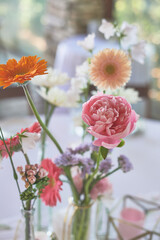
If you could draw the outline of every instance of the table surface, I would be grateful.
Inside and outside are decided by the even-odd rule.
[[[138,195],[142,195],[155,192],[160,192],[160,122],[155,120],[143,119],[141,123],[143,127],[142,131],[137,131],[137,133],[131,135],[126,138],[126,143],[124,147],[114,149],[112,155],[113,163],[116,167],[117,160],[117,156],[123,154],[129,157],[133,164],[134,170],[126,174],[125,174],[120,171],[110,176],[110,180],[113,185],[115,197],[121,197],[126,194]],[[18,192],[12,174],[12,170],[8,159],[6,159],[1,163],[0,176],[0,192],[1,190],[0,199],[0,223],[8,222],[8,219],[13,219],[19,215],[21,203],[19,199]],[[71,119],[71,115],[61,114],[57,114],[52,119],[49,127],[56,138],[61,144],[63,149],[73,144],[80,143],[80,138],[75,134]],[[32,117],[26,117],[24,118],[14,118],[2,121],[0,121],[0,125],[4,131],[9,133],[14,134],[22,128],[24,128],[32,124],[36,120]],[[68,185],[64,183],[61,195],[62,199],[62,203],[58,203],[56,210],[66,207],[68,203],[68,198],[70,195],[70,190]],[[47,157],[54,159],[59,154],[48,138]],[[13,158],[16,166],[25,164],[23,157],[20,153],[16,153]],[[32,162],[38,161],[38,146],[37,148],[28,152],[28,154]],[[23,182],[19,185],[23,188]],[[6,238],[1,238],[1,232],[0,234],[0,240],[4,239]]]

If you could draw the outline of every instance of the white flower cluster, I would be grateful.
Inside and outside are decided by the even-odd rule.
[[[66,73],[62,73],[55,69],[50,68],[49,67],[46,75],[42,75],[36,76],[32,79],[32,82],[33,84],[38,86],[50,88],[59,85],[57,86],[62,85],[63,85],[69,81],[70,79]]]
[[[114,90],[108,89],[107,88],[106,94],[109,95],[120,96],[125,98],[129,103],[134,104],[135,104],[141,100],[141,98],[139,96],[139,92],[137,91],[133,88],[129,88],[121,87],[122,88],[118,88]],[[97,95],[97,91],[92,91],[93,96],[94,95]],[[103,89],[99,89],[99,92],[103,92]]]
[[[144,63],[145,55],[145,46],[146,44],[144,40],[139,40],[138,35],[138,29],[137,25],[131,24],[127,22],[123,22],[121,26],[119,27],[109,22],[104,19],[102,19],[102,23],[100,27],[99,26],[99,31],[104,34],[104,38],[107,40],[111,38],[111,37],[115,37],[119,40],[121,47],[124,51],[127,51],[131,58],[136,61],[142,64]],[[82,47],[86,50],[92,52],[95,47],[95,34],[93,33],[94,34],[90,34],[82,41],[78,41],[77,44]]]
[[[88,61],[83,62],[81,65],[80,65],[76,67],[76,75],[75,77],[78,85],[80,89],[85,88],[87,87],[87,83],[90,81],[89,72],[89,65]]]
[[[99,31],[104,34],[105,39],[107,39],[107,41],[110,37],[115,36],[119,39],[122,49],[129,52],[132,59],[142,64],[144,63],[145,53],[145,46],[146,44],[144,40],[139,40],[138,35],[138,28],[137,26],[133,24],[129,24],[128,22],[123,22],[121,26],[118,29],[118,26],[115,26],[111,23],[103,19],[102,22],[101,26],[99,27]]]
[[[78,41],[77,44],[85,49],[85,50],[90,51],[92,52],[95,46],[95,34],[93,33],[91,34],[90,34],[82,41]]]
[[[76,80],[77,79],[70,79],[67,74],[59,72],[59,71],[49,68],[48,70],[48,74],[39,77],[35,77],[32,79],[32,83],[40,87],[37,91],[40,95],[43,98],[51,104],[52,104],[58,107],[77,107],[80,96],[80,88],[81,82]],[[67,84],[65,83],[70,83],[70,87],[67,91],[59,87],[61,85]]]

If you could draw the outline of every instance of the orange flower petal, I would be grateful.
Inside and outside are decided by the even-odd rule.
[[[5,88],[9,86],[14,83],[18,83],[22,84],[27,81],[30,81],[33,77],[38,75],[42,75],[46,74],[47,68],[47,62],[44,60],[40,60],[39,62],[40,57],[34,56],[27,56],[29,57],[23,56],[18,62],[14,59],[9,59],[6,64],[0,64],[0,86],[4,86],[2,87]]]

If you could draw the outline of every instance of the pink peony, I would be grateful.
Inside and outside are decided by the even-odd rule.
[[[93,200],[97,199],[97,197],[107,194],[110,195],[112,192],[112,185],[113,184],[109,183],[108,178],[104,178],[102,179],[95,184],[91,190],[90,195]]]
[[[73,181],[78,193],[80,194],[82,190],[83,186],[83,180],[80,173],[76,173],[78,174],[73,177]]]
[[[50,206],[54,206],[57,204],[57,200],[61,201],[61,200],[60,196],[59,191],[62,190],[61,185],[62,187],[62,183],[59,178],[59,177],[61,173],[61,169],[56,166],[52,161],[51,159],[44,159],[41,164],[41,167],[47,171],[48,172],[49,184],[43,189],[41,194],[40,196],[42,200],[46,205]]]
[[[125,98],[122,97],[103,94],[101,93],[97,95],[90,98],[90,100],[83,104],[82,115],[82,119],[90,126],[87,130],[90,134],[94,136],[98,139],[93,142],[94,145],[99,146],[103,146],[106,148],[111,149],[119,145],[121,139],[129,135],[135,128],[136,123],[138,119],[138,116],[133,109],[132,111],[131,105],[127,102]]]

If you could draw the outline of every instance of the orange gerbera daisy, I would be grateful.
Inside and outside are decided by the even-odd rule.
[[[6,64],[0,64],[0,86],[4,86],[2,87],[5,88],[9,86],[14,83],[18,83],[22,84],[27,81],[31,80],[34,76],[46,74],[45,72],[47,69],[47,62],[44,60],[40,60],[39,62],[40,57],[34,56],[27,56],[29,57],[23,56],[18,62],[14,59],[12,59],[8,60]]]
[[[129,58],[124,51],[115,49],[106,49],[102,51],[101,51],[91,59],[90,69],[89,71],[91,80],[100,88],[106,89],[110,87],[112,89],[123,86],[130,78],[131,74],[131,63],[129,59]]]

